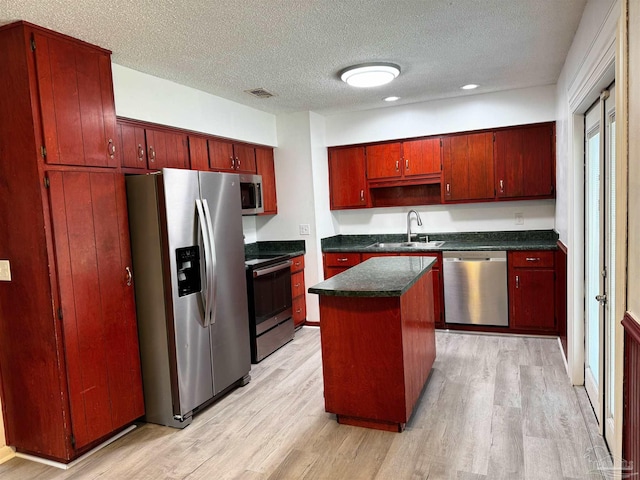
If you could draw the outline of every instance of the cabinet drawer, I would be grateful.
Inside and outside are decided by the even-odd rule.
[[[325,253],[325,266],[336,267],[349,267],[357,265],[361,261],[361,257],[360,253]]]
[[[293,299],[293,315],[294,325],[297,326],[304,322],[306,319],[306,303],[305,296],[303,295]]]
[[[291,272],[293,273],[304,270],[304,255],[300,255],[293,258],[292,259]]]
[[[512,266],[516,268],[529,268],[552,267],[554,266],[554,251],[515,251],[511,253],[511,258]]]
[[[292,297],[293,299],[301,295],[304,295],[305,291],[304,272],[300,271],[292,275],[291,279]]]

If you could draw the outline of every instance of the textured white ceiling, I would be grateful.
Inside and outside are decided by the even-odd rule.
[[[381,107],[383,96],[401,96],[400,104],[533,86],[554,84],[557,80],[587,0],[163,0],[0,0],[0,24],[22,19],[110,49],[115,63],[199,89],[262,110],[274,113],[312,110],[324,114]],[[377,60],[398,63],[403,73],[391,84],[371,89],[353,89],[338,79],[338,72],[349,65]],[[277,96],[269,99],[256,99],[243,91],[261,86]],[[480,88],[469,93],[458,88],[467,83],[481,84]]]

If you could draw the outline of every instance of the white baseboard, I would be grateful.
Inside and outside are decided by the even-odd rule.
[[[5,447],[0,447],[0,464],[1,464],[9,460],[15,456],[15,452],[14,449],[8,446],[3,446]]]

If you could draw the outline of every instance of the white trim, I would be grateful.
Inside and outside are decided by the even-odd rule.
[[[64,470],[68,470],[103,448],[135,429],[137,425],[132,425],[107,440],[81,456],[67,464],[19,452],[15,453],[15,457],[16,457],[47,465]]]
[[[1,464],[15,457],[15,451],[12,447],[6,446],[0,448],[0,464]]]

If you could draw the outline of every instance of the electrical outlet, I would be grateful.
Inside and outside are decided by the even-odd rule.
[[[0,281],[11,281],[10,263],[9,260],[0,260]]]
[[[299,227],[299,231],[300,235],[310,235],[310,225],[308,224],[300,224]]]
[[[524,223],[524,218],[523,213],[515,213],[515,224],[518,225],[523,225]]]

